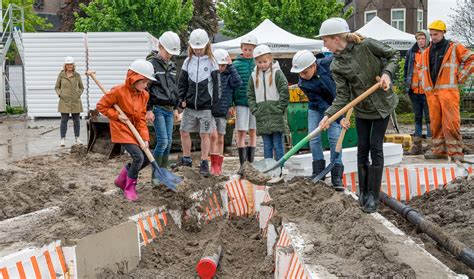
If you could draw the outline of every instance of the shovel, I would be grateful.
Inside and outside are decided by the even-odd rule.
[[[335,160],[333,160],[327,167],[312,180],[314,183],[322,179],[327,174],[331,171],[335,164]],[[335,157],[336,159],[339,155],[342,149],[342,144],[345,134],[347,130],[343,128],[338,139],[335,150]],[[353,109],[354,108],[350,108],[346,115],[345,119],[350,119]]]
[[[143,150],[151,164],[153,171],[153,179],[156,184],[164,184],[166,187],[175,192],[177,191],[176,186],[178,184],[183,180],[174,174],[163,168],[159,167],[148,147],[143,149]],[[141,146],[144,146],[145,144],[139,133],[130,121],[131,120],[127,120],[126,123],[129,128],[130,129]],[[107,92],[101,83],[97,79],[94,71],[87,71],[86,74],[91,77],[104,94],[107,94]],[[121,115],[126,116],[125,114],[117,104],[114,104],[114,107]]]
[[[319,126],[315,129],[299,142],[292,148],[277,162],[272,166],[266,169],[260,171],[264,173],[267,173],[279,167],[282,168],[286,161],[317,135],[323,131]],[[378,82],[363,93],[353,100],[339,111],[332,116],[326,121],[328,125],[337,120],[341,116],[345,113],[363,100],[367,97],[372,94],[380,88],[382,83]],[[377,81],[381,80],[377,76]],[[384,89],[388,91],[388,88]]]

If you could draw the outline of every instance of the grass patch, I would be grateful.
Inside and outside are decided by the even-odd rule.
[[[26,109],[22,108],[24,107],[7,106],[6,110],[7,114],[11,115],[15,115],[22,114],[26,112]]]

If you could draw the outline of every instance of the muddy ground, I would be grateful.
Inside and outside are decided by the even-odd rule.
[[[273,200],[271,204],[275,206],[278,215],[272,221],[277,224],[283,221],[296,223],[301,233],[305,235],[305,241],[310,248],[306,250],[306,256],[310,262],[318,264],[326,268],[328,272],[339,277],[346,277],[357,278],[361,277],[380,278],[416,278],[414,270],[397,257],[397,251],[391,245],[384,236],[374,229],[375,219],[360,210],[356,201],[344,194],[336,192],[323,183],[312,184],[309,180],[295,179],[288,183],[271,189],[270,194]]]
[[[468,179],[464,178],[459,178],[447,187],[448,188],[431,191],[423,196],[414,198],[407,204],[422,214],[426,219],[431,221],[440,226],[448,235],[456,238],[472,249],[474,248],[474,180],[472,176]],[[427,235],[417,231],[416,227],[386,207],[382,207],[381,213],[388,219],[418,242],[424,245],[425,249],[439,259],[457,273],[468,275],[470,278],[474,278],[474,271],[466,265],[456,259],[446,250],[438,245]]]
[[[0,169],[0,221],[47,208],[60,207],[43,221],[37,222],[30,230],[21,230],[16,234],[9,236],[9,243],[0,242],[0,247],[16,241],[42,245],[50,240],[61,239],[66,243],[70,243],[87,235],[99,232],[125,221],[131,216],[154,207],[165,206],[170,209],[180,209],[184,210],[190,207],[192,202],[189,198],[190,193],[207,188],[217,188],[222,187],[221,182],[225,177],[202,178],[195,169],[186,168],[177,173],[183,178],[183,184],[178,186],[180,192],[174,193],[163,187],[152,187],[150,182],[151,168],[144,169],[140,174],[137,192],[140,200],[134,203],[130,203],[123,198],[121,190],[114,186],[113,181],[123,165],[131,159],[126,155],[110,160],[99,154],[86,154],[84,145],[78,145],[72,147],[70,152],[64,151],[57,154],[37,156],[13,162],[5,169]],[[8,228],[4,227],[0,232]]]
[[[266,257],[266,241],[259,236],[258,222],[254,219],[223,219],[206,224],[200,231],[180,229],[173,225],[167,227],[164,233],[157,240],[143,249],[142,258],[137,268],[129,272],[115,273],[105,269],[97,278],[112,278],[116,279],[135,278],[195,278],[197,274],[195,268],[208,245],[219,245],[223,248],[216,274],[216,278],[273,278],[273,257]]]

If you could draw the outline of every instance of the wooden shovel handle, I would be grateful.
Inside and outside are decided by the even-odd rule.
[[[332,123],[345,113],[351,108],[352,108],[363,100],[367,97],[372,94],[380,88],[381,88],[380,77],[377,77],[377,83],[375,84],[345,106],[340,110],[333,115],[328,119],[328,124]]]
[[[134,126],[130,121],[131,120],[127,120],[126,123],[129,128],[130,129],[141,146],[145,146],[145,143],[137,130]],[[104,94],[107,94],[107,91],[96,77],[95,72],[89,71],[85,74],[91,77]],[[152,154],[149,149],[150,148],[144,148],[143,150],[150,162],[156,161],[155,160]],[[117,104],[112,105],[119,113],[119,114],[128,118],[126,115]]]
[[[336,146],[336,152],[339,153],[341,152],[342,148],[342,144],[345,134],[347,130],[348,129],[343,128],[338,139]],[[353,111],[353,108],[350,108],[346,114],[345,119],[351,120],[350,119],[351,115]]]

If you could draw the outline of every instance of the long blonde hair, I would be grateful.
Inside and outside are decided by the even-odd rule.
[[[273,72],[272,68],[273,62],[273,57],[271,53],[267,53],[260,56],[258,57],[263,57],[267,56],[269,57],[271,61],[269,69],[270,69],[270,75],[269,82],[269,86],[271,86],[273,81]],[[260,87],[259,86],[259,74],[260,70],[257,65],[256,70],[256,88]],[[265,80],[262,81],[265,82]]]
[[[205,56],[206,54],[209,58],[211,60],[215,61],[215,59],[213,55],[210,42],[208,42],[205,47]],[[194,51],[191,46],[188,46],[188,60],[190,61],[195,54]]]

